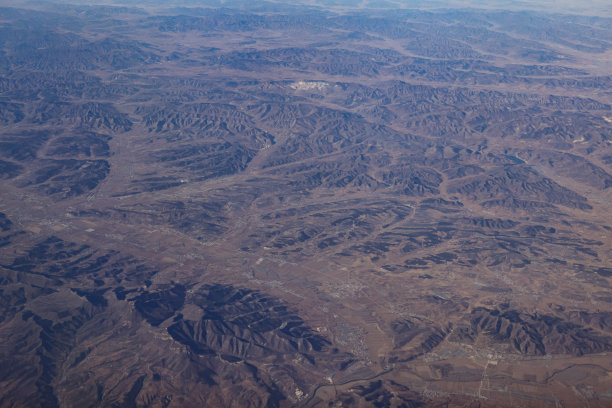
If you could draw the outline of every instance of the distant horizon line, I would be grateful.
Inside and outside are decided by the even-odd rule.
[[[418,10],[467,9],[483,10],[544,12],[548,14],[566,14],[606,18],[612,18],[612,2],[605,0],[588,0],[578,3],[574,0],[544,0],[540,1],[530,0],[472,0],[467,2],[458,0],[362,0],[357,4],[351,1],[343,0],[290,0],[286,1],[272,0],[142,0],[98,0],[93,2],[88,0],[27,0],[20,4],[16,5],[13,0],[0,0],[0,6],[15,8],[35,8],[39,6],[58,5],[125,7],[145,9],[159,9],[194,8],[202,7],[207,8],[218,8],[241,9],[254,11],[262,5],[272,6],[277,5],[282,9],[278,12],[286,11],[292,7],[305,7],[340,12],[375,10]]]

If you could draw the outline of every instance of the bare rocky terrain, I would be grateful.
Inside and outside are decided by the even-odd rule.
[[[612,402],[612,20],[604,4],[600,13],[478,5],[467,9],[433,3],[401,8],[394,2],[370,1],[357,8],[345,1],[282,4],[263,2],[129,2],[101,5],[55,4],[42,1],[0,7],[0,407],[339,407],[608,407]]]

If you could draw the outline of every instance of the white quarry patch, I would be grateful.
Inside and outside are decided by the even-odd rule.
[[[313,89],[321,90],[325,88],[330,85],[326,82],[322,81],[300,81],[294,83],[290,85],[290,87],[296,90],[315,90]]]

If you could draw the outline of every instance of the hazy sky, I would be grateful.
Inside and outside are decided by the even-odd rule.
[[[299,4],[317,6],[342,10],[357,8],[442,8],[446,7],[459,8],[472,7],[476,8],[521,10],[521,9],[594,15],[604,17],[612,17],[612,0],[266,0],[267,3],[290,4]],[[143,7],[210,6],[240,7],[241,4],[252,6],[260,0],[52,0],[48,2],[89,5],[101,4]],[[34,5],[47,2],[46,0],[25,0],[18,2],[14,0],[0,0],[0,5],[7,6]]]

